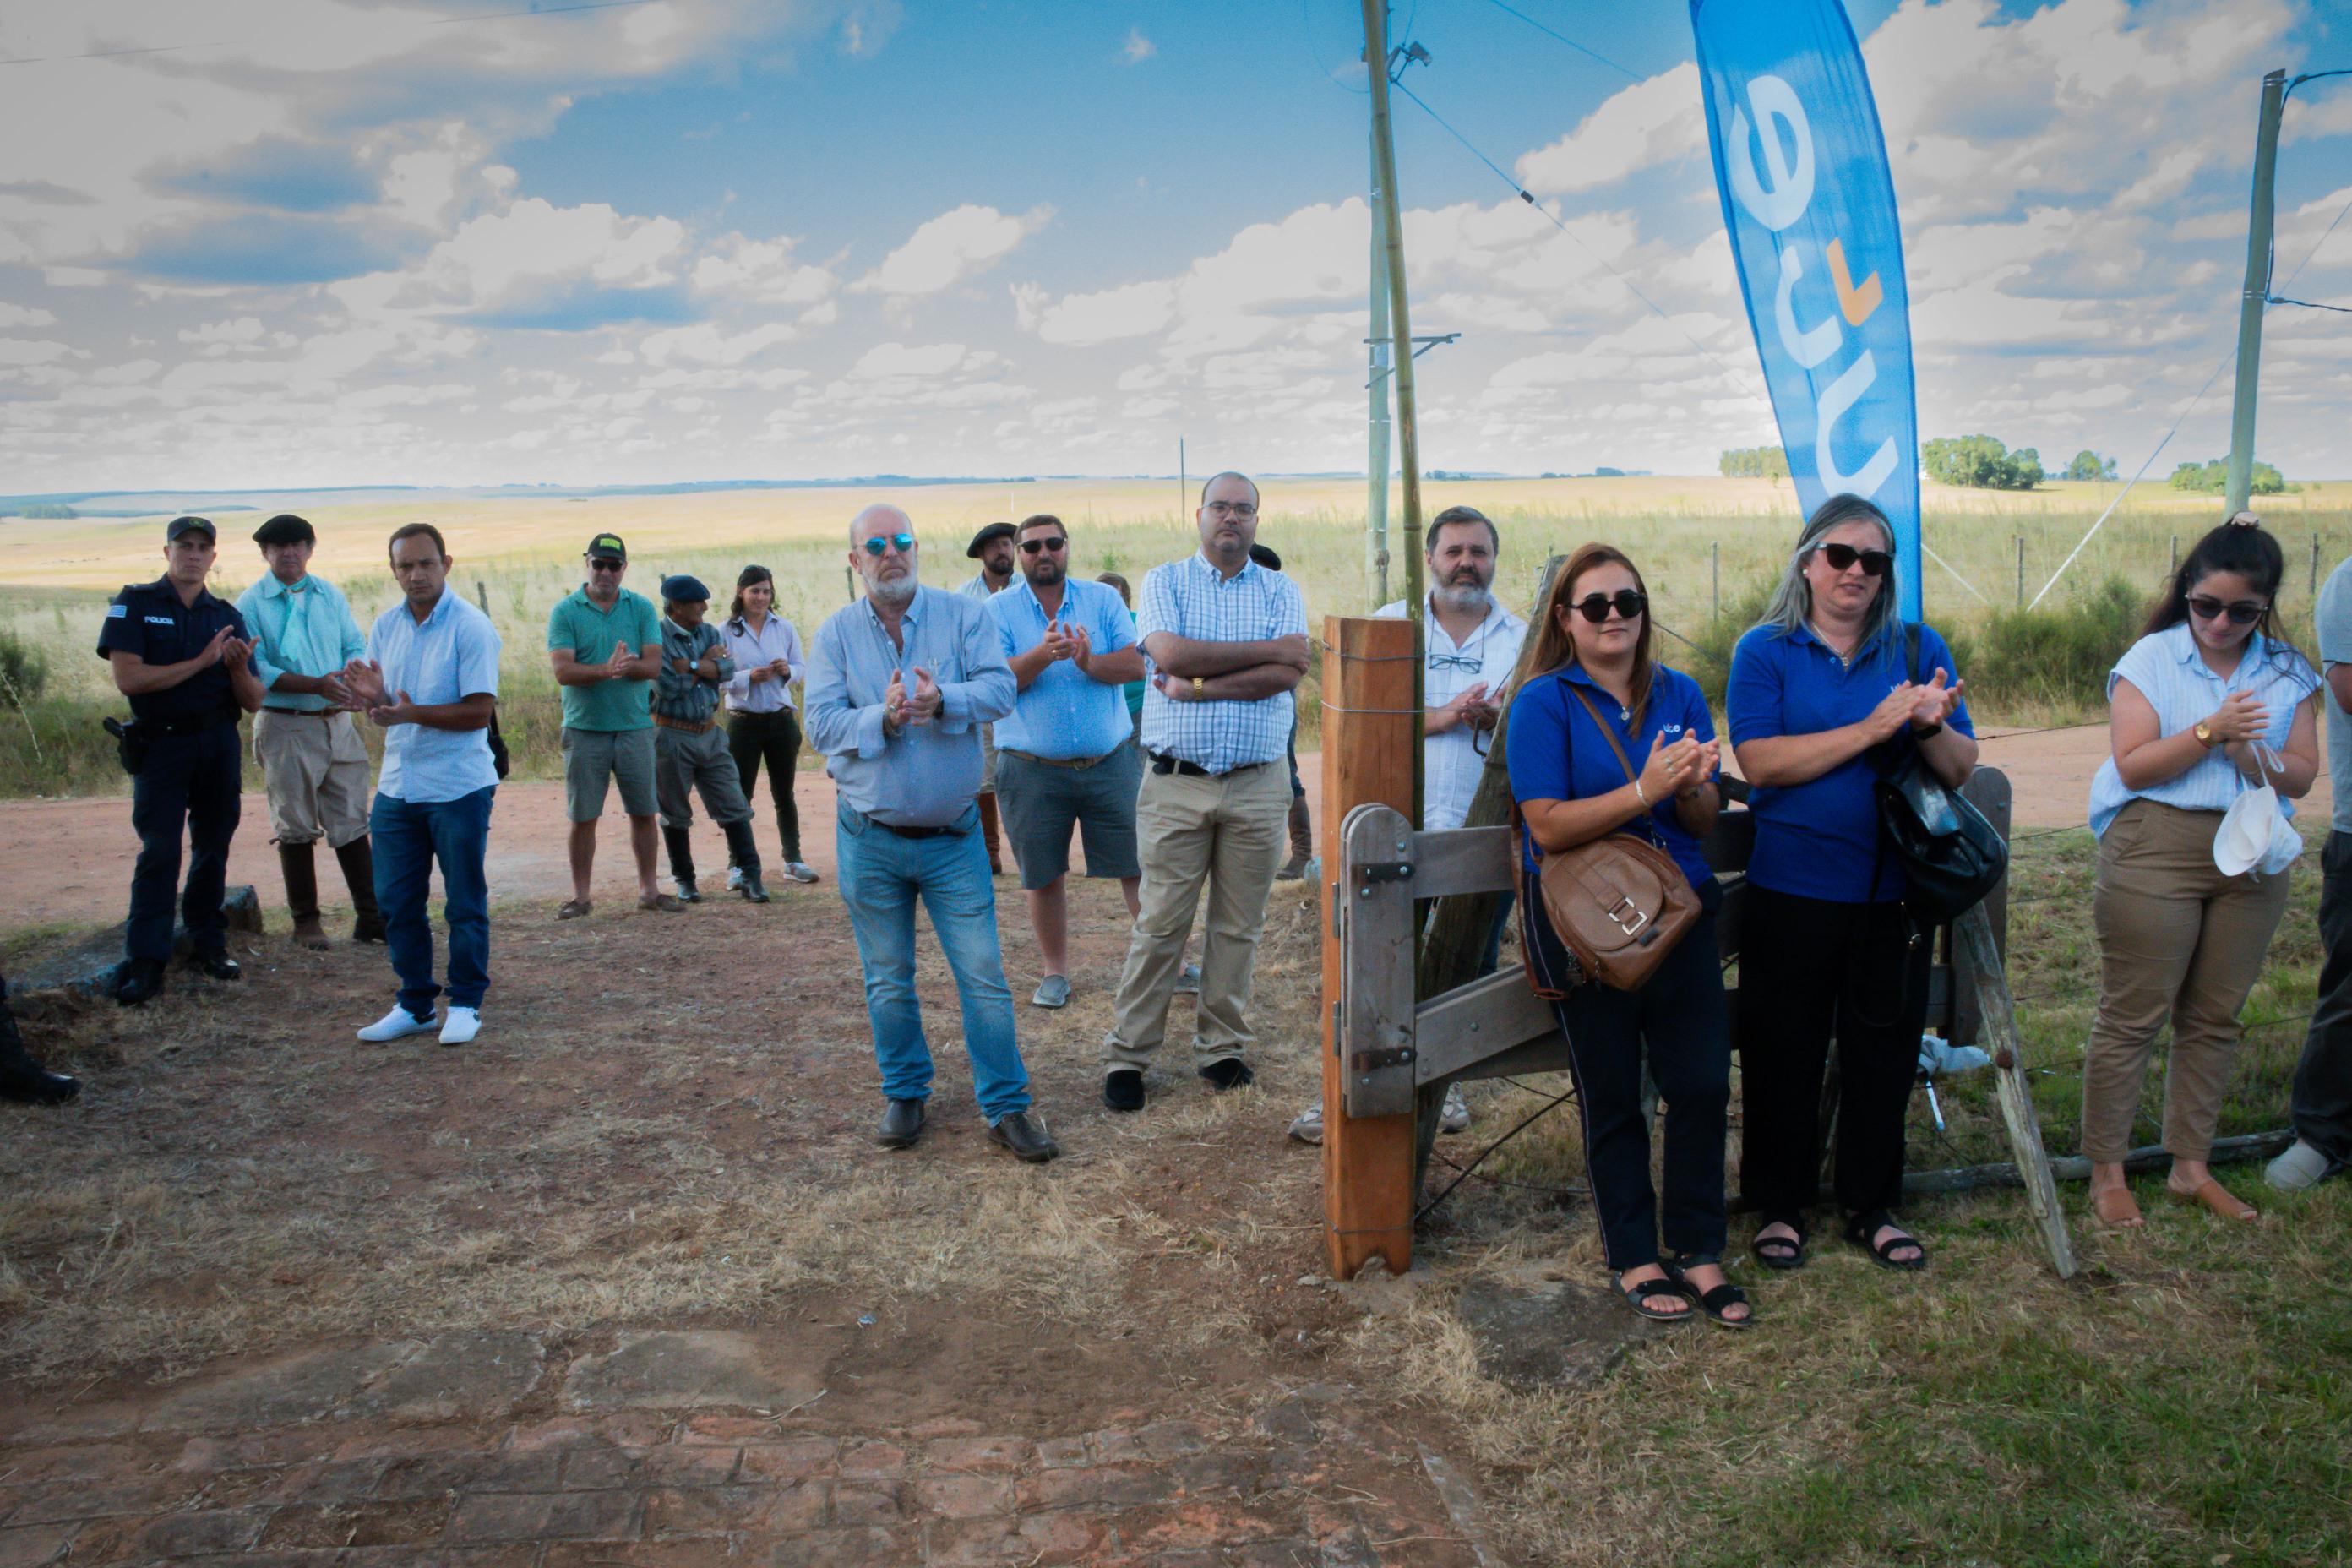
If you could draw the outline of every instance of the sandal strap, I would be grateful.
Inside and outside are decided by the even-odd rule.
[[[1727,1282],[1706,1291],[1699,1297],[1699,1307],[1711,1314],[1717,1314],[1732,1304],[1748,1304],[1748,1297],[1740,1286]]]
[[[1664,1295],[1683,1296],[1684,1292],[1677,1281],[1665,1278],[1647,1279],[1624,1289],[1627,1294],[1637,1302],[1644,1302],[1656,1296]]]

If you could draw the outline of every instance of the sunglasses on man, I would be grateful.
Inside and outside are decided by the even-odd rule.
[[[1865,575],[1872,578],[1884,578],[1892,567],[1894,558],[1889,552],[1874,549],[1859,550],[1850,545],[1835,542],[1825,542],[1814,546],[1833,571],[1843,573],[1860,563]]]
[[[878,557],[884,554],[887,548],[894,547],[902,553],[914,550],[917,539],[911,533],[901,532],[893,535],[870,537],[864,542],[864,548],[870,554]]]
[[[1056,537],[1048,539],[1028,539],[1021,542],[1020,548],[1025,553],[1034,555],[1043,552],[1060,552],[1066,545],[1066,537]]]
[[[591,571],[609,573],[617,573],[623,570],[625,563],[623,560],[615,558],[592,557],[588,562]]]
[[[2187,601],[2190,610],[2198,618],[2210,621],[2225,616],[2231,624],[2237,626],[2248,626],[2257,622],[2268,606],[2259,603],[2242,601],[2225,602],[2210,595],[2191,595]]]
[[[1628,589],[1617,592],[1613,596],[1594,593],[1567,606],[1582,615],[1587,621],[1598,625],[1607,620],[1611,609],[1614,609],[1622,620],[1629,621],[1646,612],[1647,601],[1645,595]]]

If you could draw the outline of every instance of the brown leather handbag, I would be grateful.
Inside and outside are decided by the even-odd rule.
[[[1621,830],[1556,853],[1538,851],[1539,889],[1552,929],[1571,955],[1583,978],[1622,991],[1640,990],[1699,917],[1702,909],[1697,893],[1671,855],[1656,843]],[[1570,684],[1632,782],[1638,777],[1622,746],[1586,694]],[[1527,894],[1520,858],[1514,855],[1515,878],[1519,880],[1523,951],[1533,951],[1524,928]],[[1558,1000],[1566,994],[1541,985],[1531,964],[1526,969],[1532,990],[1545,1000]],[[1511,812],[1515,833],[1525,831],[1516,802]]]

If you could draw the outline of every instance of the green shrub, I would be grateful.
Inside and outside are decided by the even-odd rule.
[[[1994,613],[1980,635],[1979,647],[1962,659],[1972,690],[1998,702],[2005,713],[2027,709],[2081,710],[2105,709],[2107,678],[2116,662],[2137,638],[2147,611],[2147,595],[2124,579],[2110,577],[2092,595],[2051,607]]]
[[[39,700],[47,686],[51,667],[46,653],[10,629],[0,629],[0,704],[23,710]]]
[[[1653,655],[1661,662],[1682,670],[1698,681],[1712,709],[1719,715],[1723,710],[1732,651],[1740,637],[1759,622],[1775,586],[1775,580],[1764,577],[1732,594],[1719,616],[1673,628],[1673,633],[1656,639]]]

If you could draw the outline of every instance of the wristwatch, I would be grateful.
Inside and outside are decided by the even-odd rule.
[[[1192,694],[1195,700],[1202,700],[1204,689],[1204,678],[1196,676],[1192,679]]]
[[[2192,732],[2200,744],[2210,749],[2221,742],[2221,738],[2214,733],[2208,723],[2200,721],[2194,725]]]

